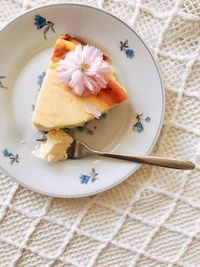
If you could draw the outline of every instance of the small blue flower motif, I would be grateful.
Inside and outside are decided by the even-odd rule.
[[[133,58],[135,55],[134,51],[131,49],[127,49],[125,52],[127,57],[129,58]]]
[[[144,120],[143,112],[142,114],[137,114],[136,118],[137,120],[137,121],[133,126],[133,130],[138,131],[136,132],[141,133],[144,129],[144,127],[142,123],[144,121],[149,123],[150,121],[150,117],[146,117]]]
[[[90,181],[92,183],[93,183],[98,180],[98,174],[95,169],[96,168],[92,168],[92,169],[89,174],[90,175],[83,175],[83,174],[79,177],[80,179],[81,184],[86,184]]]
[[[39,15],[35,15],[34,21],[34,25],[36,25],[37,29],[40,29],[47,25],[46,19],[43,17]]]
[[[133,127],[135,128],[133,129],[139,133],[141,133],[144,129],[143,125],[141,125],[143,124],[139,121],[135,123]]]
[[[81,184],[87,184],[91,177],[92,176],[86,175],[82,175],[80,176]]]
[[[128,58],[132,59],[135,55],[135,53],[129,46],[127,38],[124,42],[120,41],[120,50],[125,52],[125,53],[127,57]]]
[[[19,158],[18,154],[14,155],[10,150],[6,149],[5,148],[2,152],[3,156],[10,159],[11,166],[14,162],[19,163]]]
[[[148,122],[152,121],[151,120],[150,117],[146,117],[145,121]]]
[[[43,82],[44,78],[46,74],[46,73],[44,70],[39,76],[38,74],[38,79],[37,83],[41,89],[41,86]]]
[[[133,58],[135,55],[134,51],[131,49],[127,49],[126,51],[125,49],[126,56],[129,58]]]
[[[43,27],[43,34],[45,39],[47,39],[47,34],[51,28],[51,31],[55,33],[56,32],[54,28],[54,23],[50,21],[48,21],[43,17],[39,15],[35,15],[34,20],[34,24],[38,30],[42,29]]]
[[[6,149],[5,148],[2,152],[4,156],[5,157],[11,158],[9,157],[13,156],[12,152],[10,150]]]

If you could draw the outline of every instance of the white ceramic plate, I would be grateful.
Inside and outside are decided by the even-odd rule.
[[[3,170],[19,183],[35,191],[45,194],[62,197],[82,197],[103,191],[121,182],[138,168],[138,164],[112,159],[106,159],[94,157],[80,160],[70,160],[54,163],[49,163],[33,157],[31,153],[40,134],[31,125],[32,108],[38,93],[43,75],[47,67],[52,47],[57,37],[63,33],[68,33],[98,47],[112,58],[112,64],[115,69],[117,78],[127,90],[129,97],[128,101],[110,111],[106,118],[99,121],[92,121],[84,132],[78,133],[78,137],[92,147],[97,149],[130,154],[136,153],[144,155],[149,153],[156,141],[161,127],[164,110],[164,94],[158,69],[154,60],[147,47],[138,35],[124,23],[115,17],[101,10],[81,5],[71,4],[55,4],[32,10],[22,15],[8,24],[0,33],[0,116],[1,120],[0,141],[0,165]]]

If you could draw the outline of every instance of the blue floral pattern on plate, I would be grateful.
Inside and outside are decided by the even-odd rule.
[[[43,29],[41,28],[45,29],[43,31],[44,38],[47,39],[47,34],[50,29],[55,33],[56,32],[54,28],[54,23],[50,21],[47,21],[46,18],[43,17],[39,15],[35,15],[34,20],[34,24],[38,30]]]
[[[93,183],[94,182],[98,179],[98,174],[95,169],[96,168],[92,168],[91,172],[88,174],[90,175],[86,174],[88,175],[84,174],[81,174],[79,178],[80,178],[81,185],[82,184],[88,184],[89,181]]]
[[[39,15],[36,15],[34,19],[35,20],[34,24],[36,25],[37,29],[40,29],[47,25],[46,19],[43,17]]]
[[[93,128],[90,124],[90,122],[86,122],[88,123],[83,124],[85,125],[79,126],[73,129],[71,128],[65,128],[64,131],[72,137],[74,137],[77,132],[81,133],[85,133],[87,135],[93,135],[94,133],[97,129],[97,125],[94,125]],[[102,113],[99,119],[95,119],[97,120],[101,120],[106,118],[107,116],[107,114],[106,113]]]
[[[19,158],[18,154],[13,154],[12,151],[6,148],[2,151],[3,156],[10,159],[11,166],[14,162],[19,163]]]
[[[135,53],[129,46],[127,38],[124,42],[120,41],[120,47],[121,51],[124,51],[127,57],[128,58],[132,59],[135,55]]]
[[[46,74],[46,73],[44,70],[42,73],[37,76],[37,83],[39,87],[38,91],[39,90],[40,90],[45,76]],[[34,112],[35,106],[35,104],[32,104],[32,109]]]
[[[0,76],[0,88],[4,89],[8,89],[7,88],[2,81],[2,80],[6,78],[6,76]]]
[[[151,120],[149,116],[144,119],[144,117],[143,119],[144,115],[143,113],[141,114],[137,114],[136,117],[137,121],[136,122],[133,126],[133,130],[138,132],[139,133],[143,132],[144,130],[143,121],[147,122],[148,124]]]
[[[39,86],[39,90],[41,88],[44,78],[46,74],[46,73],[44,70],[40,75],[38,75],[37,79],[38,79],[37,83]]]

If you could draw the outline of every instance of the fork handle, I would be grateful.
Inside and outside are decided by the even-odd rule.
[[[170,168],[177,169],[186,170],[190,170],[195,168],[195,166],[192,162],[188,161],[175,159],[169,158],[160,157],[148,156],[139,156],[133,155],[131,156],[123,154],[115,154],[103,152],[97,153],[97,154],[101,156],[111,158],[115,158],[123,160],[133,161],[134,162],[147,164]]]

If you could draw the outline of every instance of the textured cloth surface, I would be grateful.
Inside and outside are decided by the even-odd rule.
[[[115,266],[119,267],[132,266],[147,266],[152,267],[175,266],[200,266],[200,169],[198,152],[200,148],[200,20],[200,0],[104,0],[61,1],[47,0],[0,0],[0,27],[2,27],[11,19],[27,9],[47,3],[64,2],[80,2],[103,8],[119,17],[131,25],[145,40],[156,58],[160,67],[166,92],[166,111],[164,125],[158,142],[152,154],[189,158],[197,163],[197,169],[185,172],[147,166],[143,166],[133,175],[120,185],[106,192],[93,197],[81,199],[58,199],[40,195],[23,188],[1,173],[0,178],[0,266],[40,267],[47,266],[59,267],[84,266]]]

